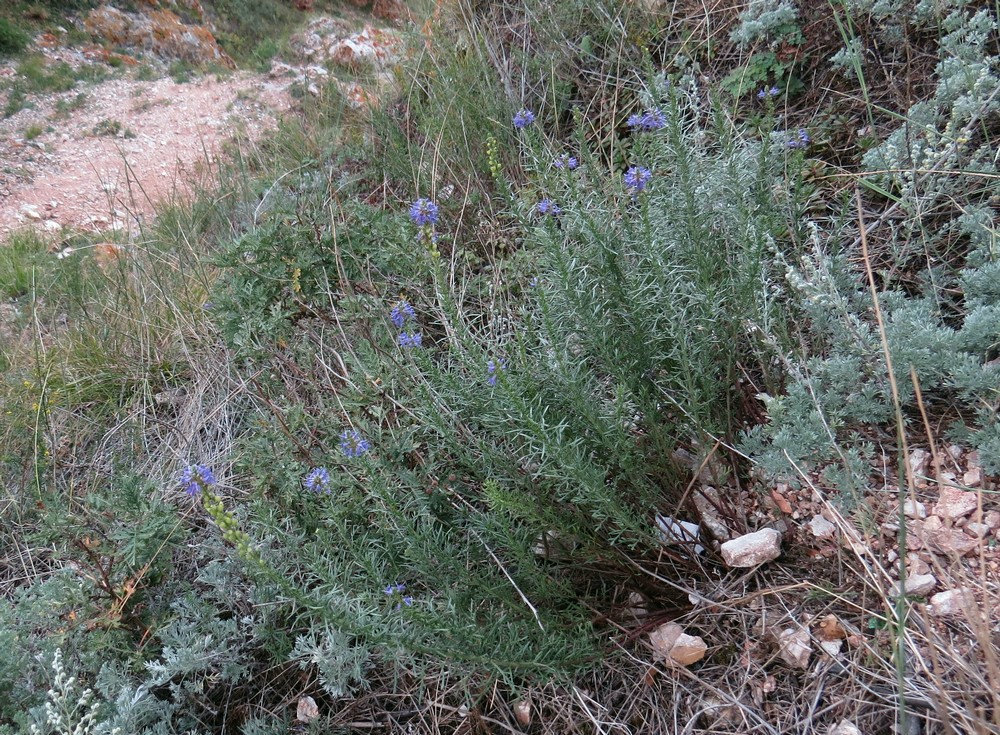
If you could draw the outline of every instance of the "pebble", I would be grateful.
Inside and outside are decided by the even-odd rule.
[[[803,628],[785,628],[778,637],[779,653],[783,661],[791,667],[803,669],[807,668],[812,651],[809,632]]]
[[[970,588],[956,588],[937,593],[930,598],[929,612],[936,617],[949,617],[963,614],[966,606],[971,606],[975,604],[975,598]]]
[[[916,500],[909,499],[904,501],[903,508],[904,515],[909,518],[924,519],[927,517],[926,505]]]
[[[940,492],[939,498],[934,507],[934,513],[941,518],[957,519],[970,513],[978,507],[978,494],[953,487],[943,487]]]
[[[777,558],[781,552],[780,544],[781,536],[775,529],[765,528],[753,533],[744,535],[722,544],[720,549],[724,560],[727,566],[740,568],[753,567]]]
[[[828,539],[834,537],[837,531],[836,526],[820,514],[816,514],[809,522],[808,526],[813,536],[819,539]]]

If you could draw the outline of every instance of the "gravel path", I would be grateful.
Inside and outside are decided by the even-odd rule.
[[[275,125],[277,119],[292,106],[286,84],[257,75],[242,73],[223,78],[203,76],[181,85],[168,78],[146,81],[118,78],[87,88],[77,109],[64,111],[77,97],[79,90],[37,98],[32,106],[0,122],[0,237],[28,224],[55,233],[68,226],[80,229],[133,229],[140,219],[149,215],[156,204],[184,195],[208,172],[221,144],[241,129],[251,140]],[[26,133],[32,129],[45,131],[28,141]],[[56,109],[61,99],[64,109],[61,115]]]

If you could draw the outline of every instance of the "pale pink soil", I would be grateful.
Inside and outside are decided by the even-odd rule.
[[[180,85],[168,78],[151,81],[116,79],[91,87],[37,99],[34,106],[0,122],[0,237],[26,225],[57,233],[62,228],[135,230],[139,221],[149,216],[157,204],[185,197],[201,179],[206,183],[221,144],[240,130],[251,140],[275,125],[277,119],[292,106],[286,84],[255,75],[238,74],[220,80],[208,75]],[[61,120],[55,113],[58,99],[73,100],[80,90],[88,94],[85,105]],[[103,120],[118,121],[134,138],[95,135],[94,128]],[[28,142],[23,134],[30,124],[54,128]]]

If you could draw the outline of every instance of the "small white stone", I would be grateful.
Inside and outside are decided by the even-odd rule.
[[[906,579],[904,583],[904,592],[908,595],[915,595],[924,596],[930,593],[937,586],[937,578],[932,574],[910,574]]]
[[[918,448],[911,451],[908,459],[908,463],[911,470],[915,475],[926,475],[930,458],[930,453],[922,448]]]
[[[833,639],[835,640],[821,641],[819,642],[819,646],[825,653],[831,657],[835,657],[840,653],[843,643],[842,639]]]
[[[929,610],[932,615],[939,617],[948,617],[963,614],[966,607],[974,605],[975,601],[972,591],[968,588],[957,588],[937,593],[931,597]]]
[[[969,522],[964,527],[965,532],[975,538],[983,538],[990,533],[991,529],[989,525],[985,523]]]
[[[978,507],[978,498],[976,493],[953,487],[942,487],[938,501],[934,507],[934,513],[942,518],[956,519],[969,514]]]
[[[698,524],[686,521],[678,521],[669,516],[656,515],[656,524],[660,532],[661,542],[665,545],[680,545],[688,549],[693,549],[696,554],[704,553],[704,547],[699,543],[700,537],[700,528]]]
[[[909,518],[913,518],[922,520],[926,518],[927,514],[926,508],[924,504],[918,501],[910,499],[907,499],[903,505],[903,511],[905,516]]]
[[[668,657],[671,649],[678,639],[683,633],[683,629],[679,624],[672,622],[662,624],[649,633],[649,642],[656,656],[661,659]]]
[[[811,532],[817,539],[828,539],[834,537],[837,531],[836,526],[820,514],[815,514],[808,525]]]
[[[805,628],[787,628],[781,632],[778,639],[781,657],[790,667],[804,669],[808,667],[809,660],[812,652],[809,633]]]
[[[753,567],[777,558],[781,554],[780,544],[781,536],[775,529],[765,528],[753,533],[744,535],[722,544],[720,549],[724,560],[727,566],[740,568]]]
[[[862,735],[860,730],[851,722],[847,720],[842,720],[830,729],[828,735]]]

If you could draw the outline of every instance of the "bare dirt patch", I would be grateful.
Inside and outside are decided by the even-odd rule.
[[[152,213],[155,205],[186,195],[211,166],[223,142],[241,130],[252,140],[275,125],[277,119],[292,106],[286,84],[247,73],[225,77],[203,76],[182,85],[168,78],[149,81],[119,79],[104,82],[82,93],[76,90],[37,100],[34,106],[0,122],[0,236],[30,224],[55,232],[67,226],[80,229],[125,229]]]

